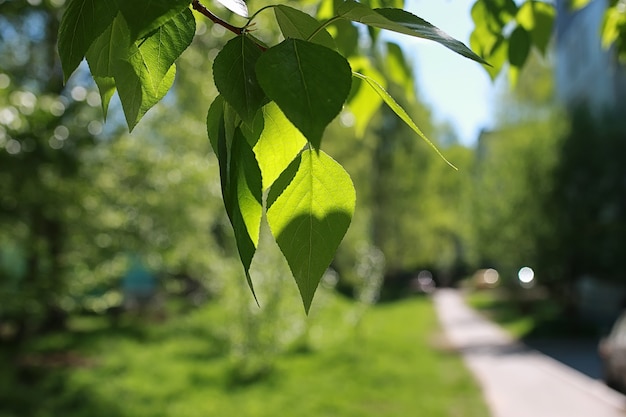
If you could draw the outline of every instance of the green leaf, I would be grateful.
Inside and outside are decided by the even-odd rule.
[[[255,72],[255,65],[262,53],[255,43],[246,36],[237,36],[229,41],[223,48],[214,60],[213,73],[215,85],[220,93],[246,123],[252,123],[257,112],[267,99],[257,80],[257,76]]]
[[[322,151],[306,150],[294,161],[272,187],[268,196],[267,219],[273,234],[290,267],[299,289],[306,311],[309,311],[314,294],[322,276],[330,264],[339,245],[349,227],[354,210],[356,197],[354,187],[349,176],[341,166]]]
[[[221,4],[234,13],[240,16],[244,17],[248,17],[248,9],[246,3],[242,0],[216,0]]]
[[[487,63],[473,52],[461,42],[453,38],[441,30],[421,18],[401,9],[385,8],[373,10],[363,4],[356,2],[352,0],[348,0],[339,7],[338,12],[338,16],[373,27],[384,29],[437,42],[457,53],[465,57],[481,63]]]
[[[104,116],[106,119],[110,100],[114,93],[116,88],[114,77],[114,67],[121,60],[126,59],[129,53],[131,44],[129,31],[125,21],[122,15],[118,14],[111,24],[96,40],[87,51],[86,58],[90,68],[91,73],[99,89]]]
[[[228,114],[228,106],[220,95],[211,104],[207,117],[207,130],[210,141],[219,162],[223,201],[234,232],[235,239],[239,254],[249,287],[255,294],[249,271],[259,240],[262,209],[261,174],[253,152],[240,129],[236,128]]]
[[[210,143],[215,155],[219,157],[219,149],[220,135],[225,134],[222,130],[225,130],[224,123],[224,101],[222,96],[217,96],[210,106],[207,116],[207,132]]]
[[[145,66],[145,80],[153,91],[157,91],[163,79],[175,61],[190,44],[193,39],[195,32],[195,20],[190,9],[184,9],[182,12],[176,15],[152,32],[150,36],[144,39],[139,46],[139,51],[142,61]]]
[[[516,18],[519,24],[530,33],[534,45],[540,50],[542,54],[546,53],[548,45],[552,35],[555,16],[555,9],[553,5],[538,1],[528,1],[521,6],[517,14]]]
[[[294,159],[302,150],[306,144],[306,139],[298,129],[291,123],[280,109],[273,101],[262,107],[262,111],[258,113],[252,130],[248,131],[244,130],[245,135],[253,149],[261,171],[262,176],[263,190],[267,190]]]
[[[487,30],[483,27],[477,27],[472,33],[470,37],[470,43],[473,49],[477,51],[489,61],[490,65],[484,65],[492,80],[494,80],[507,60],[508,40],[504,38],[501,34],[495,34]]]
[[[354,72],[354,76],[364,81],[377,92],[386,103],[398,116],[402,120],[430,146],[446,163],[456,170],[458,169],[449,161],[443,155],[439,150],[425,135],[406,112],[388,93],[380,84],[373,79],[362,74]]]
[[[106,119],[108,111],[109,104],[112,97],[116,90],[115,81],[113,77],[103,77],[93,76],[94,80],[98,88],[101,98],[101,102],[104,118]]]
[[[508,59],[510,64],[515,67],[522,68],[529,54],[531,45],[530,36],[528,32],[521,26],[517,26],[511,34],[509,38],[508,55]]]
[[[127,22],[130,29],[131,40],[133,41],[146,36],[189,6],[192,0],[119,0],[119,8]]]
[[[89,65],[92,76],[97,77],[112,77],[114,72],[113,69],[118,60],[127,58],[129,54],[129,49],[131,45],[129,29],[122,15],[119,13],[107,28],[93,43],[86,53],[86,58]]]
[[[288,39],[267,50],[258,60],[256,67],[258,81],[269,98],[276,102],[286,116],[306,137],[315,148],[319,149],[323,133],[326,127],[339,113],[349,93],[351,84],[351,70],[349,64],[340,54],[323,46],[297,39]]]
[[[518,8],[514,0],[477,0],[472,7],[471,14],[473,20],[477,28],[481,27],[495,34],[501,34],[507,23],[513,20],[517,12]]]
[[[129,130],[132,130],[147,111],[162,99],[167,93],[173,84],[176,72],[176,68],[173,64],[163,78],[161,83],[155,92],[146,81],[148,77],[147,73],[148,69],[141,55],[138,51],[132,54],[128,61],[120,61],[115,68],[115,82],[125,115]]]
[[[178,57],[189,45],[195,32],[195,21],[190,10],[186,9],[169,20],[141,42],[138,47],[133,44],[129,49],[130,55],[124,60],[117,60],[112,67],[116,84],[130,131],[149,109],[164,97],[171,87],[174,81],[175,69],[174,62]]]
[[[285,5],[279,5],[274,8],[276,18],[282,33],[285,38],[292,38],[306,40],[325,46],[331,49],[336,49],[335,43],[332,37],[325,28],[318,32],[311,39],[307,39],[320,28],[321,23],[311,16],[301,11]]]
[[[80,63],[91,45],[107,28],[119,12],[116,0],[70,0],[60,23],[58,39],[58,48],[65,80],[67,80]]]
[[[348,102],[348,108],[356,118],[354,126],[356,138],[363,137],[366,129],[375,114],[379,109],[383,102],[382,97],[359,78],[353,82],[353,93]],[[369,60],[363,57],[359,57],[350,60],[351,67],[357,72],[373,79],[377,79],[380,84],[384,83],[385,79],[373,66]]]

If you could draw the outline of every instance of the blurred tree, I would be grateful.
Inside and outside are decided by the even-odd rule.
[[[475,245],[479,253],[479,264],[484,267],[496,267],[505,281],[515,282],[518,269],[523,266],[538,267],[538,261],[554,229],[546,211],[546,202],[553,190],[552,172],[557,162],[559,141],[565,126],[565,120],[553,98],[552,70],[550,63],[533,54],[520,76],[513,93],[504,93],[499,100],[505,103],[498,118],[498,126],[492,131],[482,133],[476,152],[474,203]]]
[[[64,278],[68,265],[65,258],[68,230],[81,214],[79,191],[85,185],[80,175],[80,158],[85,149],[93,145],[94,135],[100,133],[102,126],[98,119],[100,99],[98,94],[75,84],[63,85],[63,76],[55,51],[56,34],[58,30],[58,2],[33,5],[24,2],[13,1],[3,5],[3,12],[0,18],[0,81],[0,158],[0,251],[12,254],[10,262],[18,267],[0,269],[3,278],[0,282],[0,320],[11,320],[14,332],[18,337],[37,328],[62,325],[64,314],[59,305],[59,297],[67,290]]]

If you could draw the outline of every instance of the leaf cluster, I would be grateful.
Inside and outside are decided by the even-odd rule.
[[[371,88],[379,103],[384,102],[416,133],[434,147],[403,108],[388,94],[382,83],[368,73],[353,71],[340,31],[333,37],[328,27],[361,23],[373,31],[384,29],[437,42],[464,57],[486,64],[484,60],[465,46],[425,20],[399,8],[371,8],[365,4],[350,0],[335,4],[325,20],[320,20],[300,10],[284,5],[270,5],[257,10],[243,27],[237,27],[216,16],[197,0],[139,0],[132,2],[117,0],[70,0],[61,22],[58,45],[66,81],[85,57],[100,92],[105,116],[112,95],[118,91],[128,126],[132,130],[146,112],[166,95],[174,83],[177,59],[192,42],[195,32],[195,10],[236,35],[220,51],[213,63],[213,76],[219,95],[210,107],[207,118],[207,133],[218,158],[224,205],[233,228],[241,260],[253,292],[249,269],[259,241],[259,230],[264,216],[293,273],[307,312],[319,282],[349,226],[355,206],[354,186],[346,170],[321,149],[325,129],[354,96],[353,79],[359,80],[359,88]],[[284,40],[269,47],[251,34],[255,17],[263,11],[272,11]],[[236,14],[248,17],[247,5],[239,0],[218,0]]]

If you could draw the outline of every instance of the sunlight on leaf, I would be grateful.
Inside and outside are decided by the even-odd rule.
[[[306,311],[309,311],[314,294],[321,278],[333,259],[335,252],[348,229],[355,208],[356,196],[353,184],[347,172],[335,161],[322,151],[306,150],[294,161],[272,187],[268,196],[267,218],[272,232],[291,269],[299,289]]]

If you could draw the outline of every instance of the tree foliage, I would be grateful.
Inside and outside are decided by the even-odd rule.
[[[196,31],[196,19],[205,17],[234,34],[215,57],[212,69],[214,82],[220,94],[210,107],[207,118],[207,133],[219,162],[223,201],[234,232],[238,250],[250,287],[254,292],[249,270],[259,242],[259,231],[264,215],[277,242],[290,266],[307,311],[319,281],[349,226],[355,207],[355,188],[346,170],[321,148],[327,127],[345,108],[360,112],[357,128],[362,135],[369,117],[384,103],[419,136],[436,149],[405,110],[385,89],[385,82],[370,63],[357,53],[359,37],[365,33],[356,28],[355,23],[367,27],[370,40],[376,41],[380,29],[388,30],[437,42],[462,56],[483,64],[493,78],[506,67],[514,83],[534,47],[545,55],[551,36],[555,10],[546,2],[531,0],[519,4],[511,0],[477,0],[472,9],[475,27],[469,43],[476,53],[425,20],[402,9],[402,1],[322,1],[317,8],[294,8],[287,4],[264,5],[250,14],[247,4],[240,0],[218,0],[218,5],[225,7],[240,17],[221,18],[197,0],[123,2],[119,1],[69,0],[59,30],[58,48],[66,82],[85,57],[99,90],[105,115],[114,91],[119,95],[129,130],[133,130],[146,112],[167,95],[175,80],[177,59],[190,46]],[[619,6],[614,1],[607,15],[604,40],[615,43],[622,28]],[[268,22],[266,16],[272,13],[282,37],[265,39],[257,22]],[[236,27],[230,20],[246,18],[245,24]]]
[[[219,160],[223,200],[234,231],[238,249],[251,288],[249,269],[259,241],[259,231],[264,212],[276,240],[290,266],[307,311],[320,279],[348,228],[355,206],[355,194],[351,179],[343,167],[322,150],[322,140],[327,126],[350,102],[353,79],[360,80],[359,90],[369,88],[384,102],[423,139],[428,140],[408,114],[367,71],[356,72],[337,46],[342,40],[342,30],[333,38],[330,25],[361,23],[373,30],[385,29],[438,42],[465,57],[484,63],[481,58],[464,45],[421,18],[399,8],[370,6],[350,0],[332,5],[329,18],[320,19],[284,4],[266,6],[256,11],[243,26],[237,27],[216,16],[198,1],[118,3],[114,1],[70,0],[61,21],[58,45],[66,81],[85,57],[99,89],[105,113],[114,90],[119,95],[128,126],[132,130],[145,113],[166,95],[174,81],[177,59],[189,46],[195,34],[195,18],[192,9],[235,34],[223,47],[213,62],[213,79],[220,94],[210,107],[207,118],[207,129],[210,141]],[[257,15],[274,12],[278,27],[284,39],[268,46],[252,34]],[[245,2],[219,1],[233,12],[247,18],[248,12]]]

